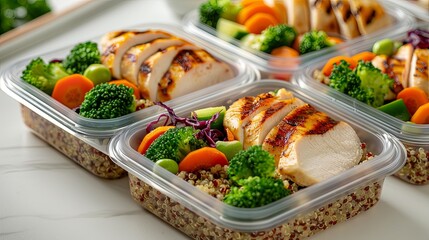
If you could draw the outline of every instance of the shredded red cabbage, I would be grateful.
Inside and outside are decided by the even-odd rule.
[[[420,48],[424,49],[429,48],[429,31],[424,30],[420,29],[415,29],[410,31],[409,31],[407,35],[408,36],[406,40],[403,42],[407,43],[411,43],[415,48]]]
[[[205,140],[210,147],[215,147],[216,141],[223,140],[225,139],[225,134],[221,131],[217,129],[211,129],[210,127],[211,123],[219,117],[219,113],[217,113],[210,118],[212,119],[199,121],[193,113],[190,118],[184,117],[179,117],[174,111],[174,110],[163,103],[159,102],[155,102],[155,105],[161,106],[167,110],[167,114],[162,114],[155,120],[148,124],[146,128],[146,132],[148,133],[154,129],[154,126],[161,122],[162,119],[164,119],[163,126],[176,126],[180,125],[187,126],[191,126],[195,129],[201,130],[196,134],[196,138]]]

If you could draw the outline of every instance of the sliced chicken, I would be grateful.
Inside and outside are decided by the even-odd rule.
[[[332,8],[330,0],[310,0],[311,29],[320,30],[324,31],[328,33],[340,33],[338,23],[336,17]]]
[[[381,72],[382,72],[387,74],[389,70],[389,66],[388,57],[387,55],[377,55],[372,59],[371,64],[372,62],[373,66],[381,70]]]
[[[351,10],[349,1],[347,0],[331,0],[331,4],[334,10],[334,13],[338,22],[341,34],[345,37],[345,38],[350,39],[354,38],[360,35],[355,17],[353,15]]]
[[[411,68],[409,82],[409,87],[417,87],[421,89],[426,92],[427,95],[429,95],[429,66],[428,68],[429,62],[429,49],[421,49],[419,48],[414,51],[411,63]]]
[[[144,98],[152,101],[156,101],[157,97],[157,91],[159,82],[164,75],[170,67],[173,60],[180,51],[185,50],[200,50],[197,46],[190,44],[184,44],[177,46],[172,46],[157,52],[151,56],[141,65],[139,69],[137,85]]]
[[[406,44],[402,46],[397,50],[397,51],[389,60],[389,71],[386,73],[390,76],[397,82],[399,82],[404,88],[408,87],[408,82],[412,57],[414,48],[411,44]]]
[[[263,142],[268,133],[272,129],[289,113],[296,108],[301,106],[305,104],[303,101],[297,98],[292,98],[290,99],[284,100],[276,102],[267,109],[259,113],[248,122],[244,127],[244,142],[243,146],[245,150],[246,149],[251,146],[256,145],[262,145]]]
[[[298,33],[302,34],[309,31],[310,29],[310,13],[309,4],[308,0],[285,0],[287,8],[287,10],[288,24],[294,26]]]
[[[102,50],[101,58],[101,62],[108,67],[111,71],[113,77],[118,79],[122,79],[121,70],[121,61],[124,54],[128,49],[136,45],[149,42],[155,39],[162,38],[169,38],[172,36],[166,32],[160,31],[152,31],[136,32],[130,31],[118,35],[118,36],[113,38],[106,44],[102,44],[106,46]],[[109,38],[108,36],[103,38]]]
[[[177,54],[169,68],[162,78],[159,82],[158,89],[157,101],[167,101],[186,94],[233,78],[234,73],[229,65],[216,59],[204,50],[184,50]]]
[[[126,79],[131,82],[137,85],[137,81],[139,69],[143,62],[152,55],[161,50],[173,46],[181,45],[185,43],[185,41],[181,39],[173,37],[173,38],[160,39],[156,39],[150,42],[142,44],[137,45],[131,48],[123,55],[121,63],[121,70],[122,78]]]
[[[126,33],[126,31],[112,31],[107,33],[102,36],[99,42],[100,42],[100,46],[103,51],[106,49],[109,43],[112,39],[117,37],[121,35]]]
[[[389,15],[385,12],[384,8],[380,4],[380,3],[375,0],[350,0],[350,6],[353,14],[356,20],[359,30],[362,35],[369,34],[385,27],[391,24],[391,20]]]
[[[324,180],[340,173],[358,164],[362,156],[361,143],[356,133],[352,127],[346,123],[336,121],[325,114],[316,110],[307,104],[295,109],[282,119],[280,123],[269,132],[263,144],[263,148],[270,152],[274,155],[277,162],[277,168],[280,174],[284,175],[291,179],[300,186],[309,186]]]

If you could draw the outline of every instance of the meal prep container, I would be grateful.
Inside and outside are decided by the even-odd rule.
[[[199,22],[199,14],[198,10],[192,11],[186,15],[183,20],[185,26],[185,30],[220,47],[220,48],[239,56],[240,56],[260,70],[262,78],[271,78],[287,80],[292,80],[293,75],[301,71],[308,62],[321,57],[331,52],[336,50],[350,47],[358,43],[377,36],[382,36],[387,33],[398,32],[409,28],[415,21],[411,14],[404,10],[400,7],[389,2],[383,1],[379,1],[393,21],[389,27],[383,28],[376,32],[358,37],[337,45],[314,52],[308,53],[296,58],[274,57],[269,54],[247,48],[241,48],[239,41],[225,36],[219,37],[215,29],[203,24]],[[222,39],[229,39],[227,41]]]
[[[312,235],[369,209],[379,201],[385,177],[399,170],[405,162],[405,150],[398,140],[382,130],[373,127],[366,117],[347,112],[340,106],[336,106],[335,102],[321,98],[314,98],[312,93],[293,84],[284,81],[264,79],[260,81],[225,90],[210,97],[196,99],[187,105],[183,105],[174,109],[179,116],[187,116],[194,110],[212,106],[229,105],[240,97],[251,96],[285,87],[297,97],[338,120],[344,120],[355,129],[362,142],[366,142],[368,150],[375,154],[374,158],[325,181],[301,190],[278,201],[262,207],[250,209],[230,206],[203,192],[177,176],[163,169],[152,170],[155,164],[136,151],[145,133],[146,125],[157,118],[157,116],[135,123],[113,138],[109,145],[109,153],[115,163],[128,171],[131,196],[138,204],[181,231],[195,239],[298,239]]]
[[[23,121],[33,132],[52,146],[95,175],[103,178],[114,179],[127,175],[125,171],[112,162],[107,154],[107,144],[112,136],[130,124],[153,115],[162,109],[158,106],[154,106],[114,119],[93,119],[85,118],[55,100],[40,90],[23,81],[20,77],[27,64],[35,57],[31,57],[14,64],[1,75],[1,89],[21,103]],[[197,96],[204,96],[235,85],[239,85],[259,79],[259,73],[253,68],[234,56],[228,55],[218,51],[214,46],[206,43],[188,34],[179,28],[171,25],[155,24],[147,24],[136,27],[129,28],[139,30],[156,29],[165,31],[180,37],[205,49],[215,57],[229,64],[234,71],[234,78],[212,86],[166,102],[170,105],[174,106],[189,102]],[[68,54],[72,46],[48,53],[41,56],[46,62],[52,59],[64,58]],[[92,39],[97,42],[101,37]]]
[[[417,3],[411,0],[386,0],[384,1],[388,1],[393,4],[397,6],[405,9],[415,16],[418,20],[429,22],[429,6],[425,6],[427,7],[425,9],[424,6],[420,5]]]
[[[429,183],[429,124],[416,124],[409,122],[405,122],[376,109],[335,90],[313,78],[313,72],[318,69],[322,68],[329,58],[339,55],[347,55],[351,56],[357,53],[370,50],[376,41],[385,38],[390,38],[396,40],[403,40],[406,36],[407,30],[402,32],[386,36],[380,36],[364,43],[358,47],[348,48],[325,57],[310,64],[296,79],[298,83],[301,87],[309,89],[316,94],[318,93],[327,96],[337,103],[349,109],[357,114],[364,113],[370,116],[370,121],[375,125],[381,128],[395,136],[404,144],[407,150],[407,161],[404,167],[394,175],[401,179],[413,184],[425,184]],[[429,25],[426,23],[420,23],[415,25],[412,29],[416,28],[429,30]]]

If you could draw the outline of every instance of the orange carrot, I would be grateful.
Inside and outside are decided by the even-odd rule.
[[[329,40],[327,41],[333,44],[339,44],[344,42],[344,40],[338,37],[328,36],[327,40]]]
[[[263,13],[267,14],[273,17],[273,18],[278,25],[279,21],[279,20],[274,17],[277,14],[275,10],[269,6],[262,2],[256,2],[245,7],[240,10],[237,16],[237,22],[240,24],[245,25],[246,21],[247,21],[256,14]]]
[[[408,110],[411,115],[414,115],[418,108],[423,105],[429,102],[428,97],[425,92],[421,89],[417,87],[410,87],[404,89],[397,94],[397,99],[403,99],[404,102]]]
[[[95,86],[91,80],[80,74],[73,74],[68,76],[67,76],[58,80],[54,87],[53,91],[51,95],[52,97],[64,105],[71,109],[78,107],[84,101],[84,97],[87,92],[91,90]]]
[[[273,56],[278,58],[269,59],[269,65],[278,68],[284,69],[288,69],[295,68],[300,65],[299,54],[295,49],[285,46],[277,48],[275,49],[271,52],[272,57]],[[274,73],[269,77],[271,78],[288,81],[292,77],[292,73],[281,72],[283,73]]]
[[[215,148],[209,147],[204,147],[191,152],[179,163],[179,171],[193,172],[202,169],[206,169],[214,166],[218,164],[222,166],[229,164],[227,158],[224,153]]]
[[[294,49],[290,47],[284,46],[280,47],[279,47],[272,50],[271,55],[276,57],[289,58],[299,57],[299,52]]]
[[[425,104],[420,106],[414,114],[412,115],[411,122],[418,124],[429,124],[429,103],[427,103]]]
[[[227,141],[231,141],[235,140],[235,138],[232,132],[229,128],[225,128],[226,133],[227,137]]]
[[[174,126],[161,126],[152,130],[152,131],[145,135],[139,146],[137,151],[142,154],[145,154],[150,145],[152,144],[154,140],[163,134],[168,130],[171,128],[174,128]]]
[[[326,76],[330,76],[331,73],[335,64],[339,64],[341,60],[344,60],[350,64],[350,68],[353,69],[357,66],[357,62],[353,59],[351,57],[345,56],[337,56],[328,60],[324,67],[322,69],[322,73]]]
[[[240,3],[243,8],[255,3],[264,3],[264,0],[241,0]]]
[[[140,92],[137,86],[131,82],[125,79],[120,79],[118,80],[113,80],[108,82],[109,84],[124,85],[133,89],[134,91],[134,95],[136,99],[141,99]]]
[[[299,46],[301,42],[303,35],[304,34],[299,34],[295,39],[292,46],[293,49],[299,52]]]
[[[273,26],[278,24],[277,18],[276,20],[272,15],[265,13],[256,13],[247,20],[244,24],[244,25],[249,32],[250,33],[259,34],[265,29],[270,26]]]
[[[366,62],[371,61],[372,61],[372,59],[377,55],[374,53],[369,51],[365,51],[354,55],[353,57],[352,55],[352,59],[354,59],[356,63],[357,62],[360,60],[362,60]]]

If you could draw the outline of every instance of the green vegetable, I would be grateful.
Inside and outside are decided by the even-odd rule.
[[[171,159],[161,159],[155,162],[155,166],[154,170],[156,173],[156,168],[159,167],[161,167],[169,171],[174,174],[178,173],[179,167],[177,163],[177,162]]]
[[[245,179],[251,176],[268,177],[274,176],[275,172],[275,161],[273,156],[268,152],[262,149],[262,147],[258,145],[254,145],[245,150],[238,152],[231,160],[227,172],[230,179],[236,182],[241,179]]]
[[[32,59],[26,67],[26,68],[22,73],[21,78],[26,82],[32,85],[46,93],[46,94],[51,95],[52,92],[55,85],[58,80],[69,75],[66,70],[60,62],[53,62],[46,64],[43,59],[39,58]]]
[[[224,153],[228,160],[229,161],[239,152],[242,150],[243,150],[243,146],[241,142],[239,141],[235,140],[233,141],[217,141],[216,144],[216,149],[217,149],[223,153]]]
[[[299,50],[300,54],[303,54],[311,52],[320,50],[324,48],[332,46],[332,43],[328,41],[328,35],[323,31],[317,31],[313,30],[313,31],[308,32],[303,35],[299,45]]]
[[[207,143],[200,139],[197,139],[195,135],[200,131],[195,129],[192,127],[189,126],[185,127],[180,127],[172,128],[168,130],[154,141],[149,147],[146,152],[145,156],[155,162],[160,159],[171,159],[179,163],[187,154],[194,150],[207,146]]]
[[[214,28],[216,28],[218,22],[220,18],[224,18],[231,21],[235,21],[236,17],[238,13],[241,9],[241,5],[233,3],[231,0],[208,0],[208,1],[200,5],[199,10],[199,18],[200,22]]]
[[[95,63],[97,64],[92,64],[85,70],[83,75],[89,79],[96,85],[107,82],[111,80],[111,73],[108,67],[104,66],[106,65]]]
[[[260,51],[264,52],[269,53],[274,49],[283,46],[288,46],[290,47],[293,43],[297,35],[297,31],[293,27],[283,24],[277,24],[279,25],[269,27],[261,32],[261,34],[259,35],[250,34],[243,38],[241,42],[244,46]]]
[[[382,106],[378,107],[378,109],[388,114],[404,121],[409,121],[411,118],[411,116],[403,100],[404,99],[398,99]]]
[[[241,39],[249,33],[245,27],[245,26],[229,20],[222,18],[220,18],[217,24],[216,28],[218,33],[220,33],[220,38],[223,35],[240,40]],[[229,39],[224,39],[227,40]]]
[[[133,93],[133,89],[122,85],[111,84],[105,83],[97,85],[86,94],[83,102],[80,107],[79,114],[84,117],[95,119],[109,119],[118,117],[126,115],[135,111],[137,105],[136,100]]]
[[[100,59],[101,55],[96,42],[87,41],[87,42],[80,43],[74,46],[70,52],[65,58],[63,63],[65,68],[71,73],[75,73],[84,74],[84,72],[91,64],[102,63]]]
[[[383,39],[374,43],[372,51],[376,54],[379,55],[384,55],[391,56],[394,52],[395,45],[392,39]]]
[[[218,118],[214,121],[211,123],[210,127],[214,129],[223,129],[223,122],[226,110],[226,106],[220,106],[218,107],[212,107],[196,110],[192,113],[196,116],[198,120],[203,121],[211,119],[215,114],[219,113]]]
[[[282,180],[269,177],[267,178],[263,178],[255,176],[244,179],[239,180],[238,186],[232,186],[229,193],[225,197],[223,200],[226,203],[230,205],[242,208],[251,208],[263,206],[278,200],[290,194],[289,190],[285,189],[284,185]]]

